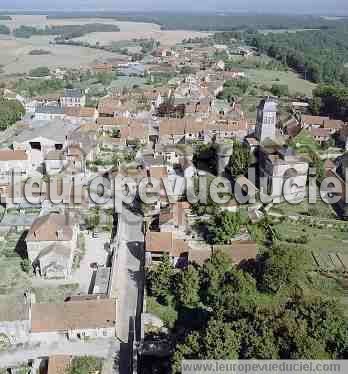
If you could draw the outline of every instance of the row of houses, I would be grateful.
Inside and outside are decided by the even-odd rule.
[[[25,294],[25,302],[16,304],[16,306],[4,304],[0,309],[0,333],[8,339],[3,343],[12,345],[21,344],[34,344],[40,342],[57,342],[62,339],[75,340],[86,340],[90,338],[112,338],[116,336],[116,299],[102,299],[98,298],[82,300],[72,298],[68,301],[61,303],[35,303],[35,297],[29,293]]]

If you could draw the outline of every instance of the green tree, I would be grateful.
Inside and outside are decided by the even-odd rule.
[[[102,370],[102,360],[98,358],[87,356],[83,356],[85,357],[74,357],[70,365],[68,370],[68,374],[85,374],[99,372]]]
[[[202,338],[203,346],[201,350],[201,356],[207,359],[226,359],[233,360],[238,359],[239,346],[240,344],[238,332],[233,329],[231,324],[220,320],[210,320]]]
[[[229,244],[231,240],[235,235],[239,233],[241,225],[241,218],[239,214],[230,212],[223,211],[213,216],[210,222],[208,227],[209,235],[209,241],[213,244]]]
[[[289,96],[289,89],[287,85],[273,84],[271,88],[271,93],[275,96],[280,97],[284,97]]]
[[[199,303],[199,298],[200,280],[199,273],[193,266],[189,266],[186,270],[182,271],[180,274],[177,292],[178,298],[179,303],[185,306],[190,307],[195,306]]]
[[[28,259],[22,259],[20,264],[22,269],[24,272],[29,274],[32,270],[32,266],[30,260]]]
[[[274,245],[265,256],[261,277],[261,284],[264,289],[273,292],[277,292],[282,289],[286,288],[290,289],[297,286],[303,286],[309,267],[310,262],[308,254],[302,247],[292,246],[288,246],[281,244],[283,245]]]
[[[194,332],[189,334],[183,343],[177,345],[174,353],[172,359],[172,373],[181,373],[182,365],[182,359],[200,359],[200,337],[198,332]]]
[[[320,115],[321,113],[322,101],[320,97],[316,96],[314,96],[310,102],[310,111],[311,111],[313,115]]]
[[[247,173],[250,162],[251,161],[250,152],[246,144],[242,143],[236,140],[233,144],[233,152],[229,162],[229,167],[231,174],[234,178],[236,178]]]
[[[9,127],[22,118],[22,117],[25,113],[25,110],[21,103],[16,100],[7,100],[3,98],[0,98],[0,130],[4,130]]]
[[[98,82],[105,86],[109,86],[114,78],[114,75],[111,73],[104,73],[99,72],[96,76]]]
[[[37,68],[30,70],[29,75],[32,77],[45,77],[50,75],[50,71],[48,67],[37,67]]]
[[[167,255],[162,258],[162,260],[156,268],[150,270],[147,274],[147,282],[148,288],[150,295],[156,297],[162,302],[168,304],[172,289],[172,283],[175,272],[170,259]]]

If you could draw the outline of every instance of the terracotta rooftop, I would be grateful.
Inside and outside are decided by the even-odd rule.
[[[159,180],[162,178],[166,177],[168,176],[167,167],[165,166],[151,166],[150,169],[150,177],[155,178]]]
[[[212,255],[212,250],[211,248],[195,249],[191,249],[191,247],[189,253],[189,257],[188,259],[190,263],[195,263],[202,266]]]
[[[76,117],[85,118],[94,117],[96,114],[96,109],[93,107],[65,107],[64,110],[64,114],[71,117]]]
[[[48,332],[64,332],[68,330],[81,329],[89,329],[114,327],[116,319],[116,301],[112,299],[103,299],[99,300],[94,300],[75,302],[72,301],[58,304],[32,304],[32,311],[31,330],[33,333]]]
[[[257,245],[255,241],[236,241],[229,245],[217,245],[213,246],[213,252],[221,251],[228,255],[231,259],[234,264],[239,264],[243,261],[251,259],[256,259],[258,251],[257,250]]]
[[[24,150],[18,150],[4,149],[0,149],[0,161],[23,161],[28,160],[28,156]]]
[[[47,374],[66,374],[68,371],[68,369],[72,359],[72,356],[62,355],[58,355],[60,356],[50,356],[48,362]]]
[[[310,134],[315,137],[329,137],[330,135],[330,130],[326,128],[313,128],[309,130]]]
[[[188,252],[189,248],[187,241],[183,239],[174,239],[174,232],[160,232],[148,231],[146,238],[146,251],[151,252],[156,252],[160,253],[162,252],[167,253],[173,256],[178,257],[182,254]]]
[[[72,224],[67,221],[67,217],[62,214],[51,213],[47,215],[39,217],[35,220],[28,233],[26,240],[29,241],[67,241],[72,240],[73,235]]]
[[[128,119],[119,117],[99,117],[97,120],[97,124],[100,126],[115,126],[128,125],[129,121]]]
[[[301,119],[304,124],[309,125],[321,125],[325,123],[323,122],[330,120],[330,118],[329,117],[317,116],[306,115],[302,115]]]
[[[340,129],[344,126],[344,122],[340,120],[328,120],[324,122],[324,128],[331,129]]]

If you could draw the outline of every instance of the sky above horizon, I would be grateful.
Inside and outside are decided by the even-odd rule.
[[[174,1],[164,0],[74,0],[62,0],[51,3],[46,0],[7,0],[0,0],[0,9],[38,9],[67,10],[72,9],[76,10],[99,9],[130,10],[149,10],[192,11],[228,11],[269,12],[284,13],[288,12],[312,14],[331,14],[342,15],[348,13],[348,0],[292,0],[287,2],[279,0],[206,0],[202,1],[192,0],[188,2],[187,0],[178,0]]]

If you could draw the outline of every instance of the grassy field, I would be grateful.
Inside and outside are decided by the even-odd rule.
[[[142,31],[160,31],[160,26],[155,24],[147,23],[123,22],[118,22],[113,19],[101,18],[85,18],[53,19],[49,19],[44,15],[11,15],[12,20],[6,20],[0,21],[0,24],[3,24],[7,26],[12,30],[22,25],[35,27],[39,27],[43,28],[47,26],[68,25],[77,25],[97,23],[108,24],[113,24],[120,25],[121,31],[133,31],[136,27]]]
[[[339,272],[335,272],[341,270],[341,263],[339,269],[332,264],[329,255],[332,257],[339,253],[341,258],[348,259],[348,231],[344,232],[341,228],[345,225],[347,228],[347,223],[338,221],[331,224],[321,225],[310,225],[301,223],[297,223],[287,220],[273,226],[280,236],[280,245],[295,245],[303,247],[307,252],[312,264],[314,270],[325,270],[325,272],[309,272],[308,279],[310,283],[310,287],[306,288],[306,292],[312,296],[316,294],[322,296],[335,297],[346,306],[348,303],[348,277]],[[304,244],[289,244],[289,240],[292,241],[296,238],[306,237],[308,242]],[[314,257],[322,263],[324,267],[318,268],[316,263]],[[328,274],[327,271],[335,271]]]
[[[109,44],[112,42],[116,42],[126,40],[130,40],[136,38],[152,38],[159,41],[162,45],[167,46],[172,46],[178,43],[182,42],[183,39],[187,38],[204,37],[209,35],[209,33],[189,31],[182,30],[168,31],[163,31],[156,29],[142,29],[142,24],[132,23],[131,29],[127,31],[123,31],[122,27],[122,23],[117,23],[122,31],[118,32],[103,32],[91,33],[84,36],[80,38],[76,39],[77,40],[88,42],[94,44],[98,42],[103,45]],[[151,25],[150,23],[145,25]]]
[[[147,296],[146,301],[147,312],[153,314],[157,316],[164,322],[167,327],[172,328],[174,324],[178,317],[178,313],[177,312],[173,307],[169,306],[165,306],[158,303],[154,297],[148,297]]]
[[[275,204],[271,211],[273,212],[289,216],[292,215],[297,216],[295,215],[306,216],[312,216],[318,218],[331,219],[335,219],[336,215],[330,204],[323,203],[319,198],[315,204],[309,204],[307,200],[299,204],[291,204],[284,202],[279,204]]]
[[[70,284],[66,285],[61,285],[57,287],[37,287],[32,290],[36,297],[36,303],[57,303],[64,302],[65,299],[75,293],[79,287],[78,284]]]
[[[29,39],[0,38],[1,62],[5,74],[16,74],[25,73],[38,66],[46,66],[50,68],[63,67],[73,68],[78,68],[82,65],[85,66],[97,61],[104,61],[108,59],[117,57],[119,55],[109,52],[82,47],[62,45],[50,45],[49,43],[53,38],[49,36],[35,36]],[[49,51],[51,55],[28,55],[32,49],[43,49]]]
[[[316,31],[320,29],[317,29],[281,29],[271,29],[267,30],[267,29],[265,30],[257,30],[261,33],[266,35],[272,33],[280,34],[281,33],[293,33],[305,31]]]
[[[0,281],[0,295],[6,295],[15,294],[29,287],[30,287],[30,276],[24,272],[21,267],[21,261],[22,259],[17,248],[17,243],[20,236],[16,234],[12,234],[7,236],[6,235],[5,240],[0,242],[0,270],[1,274]]]
[[[303,94],[307,96],[312,96],[312,91],[316,86],[316,85],[299,77],[296,73],[289,71],[288,72],[282,71],[278,71],[259,69],[243,69],[246,73],[248,77],[251,81],[260,85],[264,85],[270,87],[274,84],[281,84],[288,85],[290,93],[299,93]]]
[[[79,39],[94,44],[98,41],[102,44],[109,44],[110,42],[114,42],[126,40],[131,40],[135,38],[153,38],[160,41],[163,45],[174,45],[186,38],[202,37],[210,34],[208,33],[182,30],[166,31],[162,31],[159,25],[150,23],[132,22],[119,22],[112,19],[85,18],[69,19],[48,19],[43,15],[13,15],[11,21],[0,21],[0,24],[6,25],[12,30],[22,25],[37,27],[43,28],[47,26],[60,25],[78,25],[96,23],[111,24],[119,26],[121,32],[99,33],[95,33],[89,34]]]

